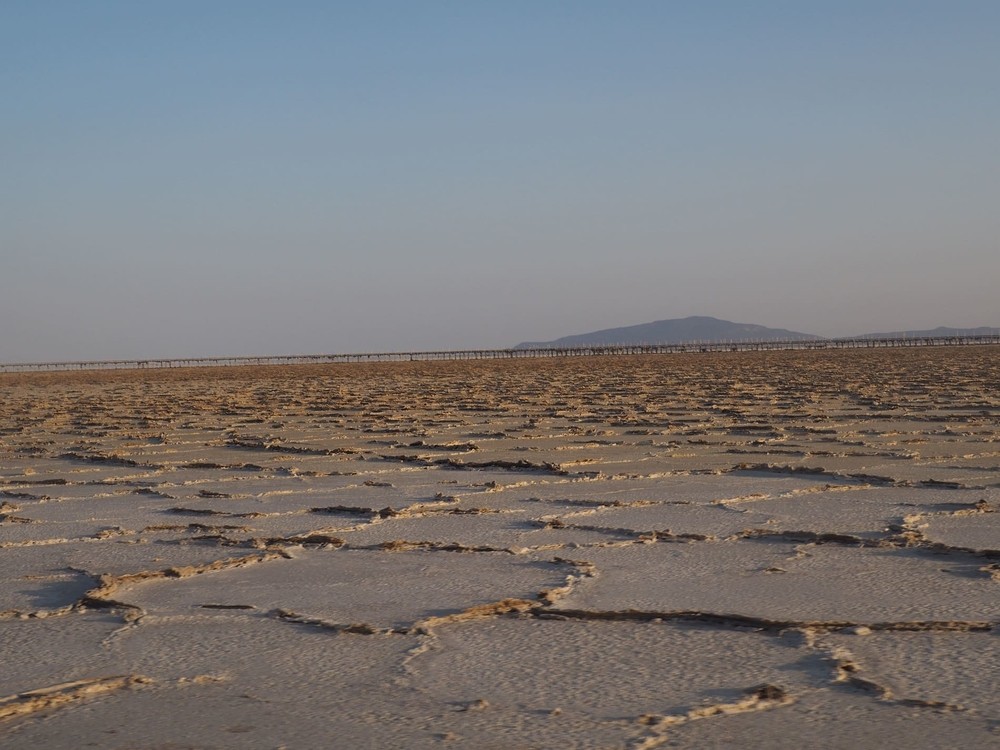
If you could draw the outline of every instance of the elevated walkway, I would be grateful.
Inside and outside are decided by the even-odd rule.
[[[408,361],[485,360],[528,358],[686,353],[693,352],[727,352],[917,347],[942,346],[1000,345],[1000,335],[982,336],[947,336],[912,338],[857,338],[773,341],[693,342],[671,344],[626,344],[578,347],[401,352],[376,352],[364,353],[160,359],[15,363],[0,363],[0,372],[21,372],[202,367]]]

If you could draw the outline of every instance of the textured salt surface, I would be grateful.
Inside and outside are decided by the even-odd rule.
[[[1000,741],[998,610],[1000,578],[1000,359],[993,347],[901,351],[791,352],[556,360],[13,375],[0,375],[0,556],[0,743],[5,747],[526,747],[995,747]]]

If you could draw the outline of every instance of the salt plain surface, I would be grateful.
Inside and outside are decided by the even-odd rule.
[[[5,748],[351,748],[990,747],[1000,746],[1000,596],[1000,351],[995,347],[677,355],[637,357],[0,375],[0,744]]]

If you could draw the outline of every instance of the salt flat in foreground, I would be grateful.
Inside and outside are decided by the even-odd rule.
[[[996,747],[1000,742],[1000,511],[1000,348],[714,354],[496,362],[452,362],[0,375],[0,746],[28,747],[177,748],[459,747],[496,748],[815,747]]]

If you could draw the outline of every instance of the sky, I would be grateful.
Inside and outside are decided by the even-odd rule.
[[[1000,326],[1000,4],[994,0],[643,1],[476,0],[379,2],[218,0],[124,1],[4,0],[0,13],[0,362],[491,348],[656,320],[703,315],[830,336],[945,326]]]

